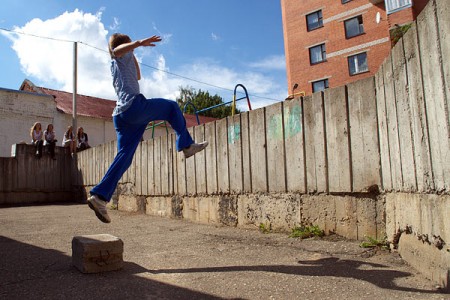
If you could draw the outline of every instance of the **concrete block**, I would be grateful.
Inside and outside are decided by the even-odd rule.
[[[145,212],[145,196],[127,195],[120,194],[119,196],[118,207],[119,212],[120,211],[133,212]]]
[[[286,178],[285,173],[286,164],[285,160],[284,135],[283,108],[283,102],[281,102],[276,104],[266,107],[266,118],[267,126],[266,124],[267,147],[267,167],[269,171],[268,174],[268,188],[269,192],[286,192]]]
[[[249,111],[249,126],[250,148],[251,152],[250,161],[251,170],[252,190],[253,193],[262,192],[267,192],[268,188],[267,175],[267,170],[266,141],[265,128],[266,124],[265,119],[265,108]]]
[[[385,239],[387,237],[386,222],[386,200],[384,196],[379,196],[377,197],[376,206],[376,239],[381,240]]]
[[[324,195],[313,196],[305,195],[301,197],[301,223],[307,225],[317,225],[320,229],[324,230],[325,234],[336,233],[336,208],[335,206],[336,196]]]
[[[302,98],[298,98],[284,103],[284,119],[285,137],[286,180],[287,192],[294,192],[305,193],[306,189],[304,141],[302,102]]]
[[[385,191],[392,191],[392,182],[390,162],[389,149],[388,131],[387,120],[386,105],[384,79],[384,71],[386,62],[380,66],[379,71],[375,75],[376,100],[378,129],[379,143],[380,155],[381,181],[382,189]]]
[[[418,192],[429,192],[433,190],[434,186],[432,178],[432,174],[428,132],[427,125],[427,119],[425,106],[421,72],[422,74],[417,37],[417,28],[414,22],[411,28],[407,31],[403,38],[403,42],[406,61],[408,88],[408,96],[411,118],[411,124],[414,153],[415,170],[417,179],[417,188]]]
[[[311,193],[319,193],[328,191],[328,178],[326,154],[325,147],[324,109],[323,104],[323,93],[320,92],[304,98],[303,103],[304,112],[305,148],[306,176],[306,192]]]
[[[241,120],[241,136],[242,140],[241,144],[242,148],[242,156],[243,178],[243,193],[249,193],[252,191],[251,180],[252,180],[251,175],[251,166],[250,162],[251,162],[250,156],[251,156],[250,140],[249,117],[249,112],[245,112],[240,114]]]
[[[441,56],[440,49],[441,42],[439,36],[440,28],[437,28],[436,8],[435,1],[431,1],[424,9],[417,19],[417,28],[422,67],[422,73],[424,92],[425,105],[427,112],[428,127],[433,175],[435,189],[438,191],[450,191],[450,140],[449,138],[450,126],[448,101],[446,98],[445,75],[443,72],[443,61],[447,58]],[[449,6],[444,4],[439,7]],[[443,24],[448,21],[442,20]],[[443,10],[448,12],[448,8]]]
[[[149,215],[165,217],[171,217],[172,215],[172,204],[171,197],[147,197],[145,200],[146,203],[145,208],[145,213]]]
[[[169,189],[169,153],[168,141],[169,137],[168,135],[164,135],[160,137],[161,141],[161,154],[160,156],[161,160],[160,164],[161,178],[160,180],[161,184],[161,195],[168,195],[170,194]]]
[[[182,218],[183,214],[183,201],[182,197],[176,195],[172,197],[170,201],[171,211],[171,216],[175,217],[176,218]]]
[[[446,249],[440,250],[434,246],[419,240],[414,234],[405,234],[405,233],[400,236],[398,251],[402,258],[409,264],[419,271],[429,279],[443,288],[443,290],[450,291],[450,252]]]
[[[139,195],[143,195],[142,188],[142,164],[143,166],[142,157],[142,141],[138,146],[135,153],[136,163],[136,168],[135,172],[136,176],[136,185],[135,189],[137,194]]]
[[[98,234],[96,235],[91,235],[75,236],[72,241],[72,263],[77,269],[83,273],[96,273],[112,271],[121,269],[123,266],[123,253],[124,245],[121,239],[108,234]]]
[[[397,115],[396,100],[392,62],[392,58],[390,55],[386,60],[383,66],[385,102],[385,109],[387,124],[388,152],[381,155],[388,155],[390,160],[392,184],[392,189],[396,191],[402,191],[403,184],[402,177],[399,136]]]
[[[205,124],[205,139],[209,142],[208,146],[205,150],[206,167],[207,189],[207,194],[213,194],[217,193],[218,188],[217,187],[217,164],[216,166],[217,160],[216,155],[216,122],[212,122]]]
[[[336,233],[347,238],[352,239],[358,239],[357,208],[358,202],[358,198],[353,197],[349,196],[336,196],[335,200],[336,214]],[[364,237],[361,238],[364,239]]]
[[[228,155],[229,163],[230,181],[230,185],[229,189],[231,194],[235,194],[242,193],[244,184],[243,177],[242,144],[242,129],[240,115],[236,115],[232,117],[228,117]]]
[[[186,167],[186,160],[184,156],[182,150],[181,152],[177,152],[176,159],[177,173],[177,191],[178,195],[183,196],[187,194],[187,183],[186,176],[187,172]],[[157,170],[155,167],[155,172],[156,174]],[[156,181],[154,181],[156,186]]]
[[[169,174],[169,195],[173,195],[175,194],[176,184],[176,157],[177,153],[176,146],[176,135],[172,133],[173,134],[169,134],[168,139],[168,144]]]
[[[155,195],[155,183],[154,174],[155,170],[154,165],[154,140],[152,139],[147,141],[146,140],[147,156],[147,186],[146,195]]]
[[[345,87],[339,87],[331,89],[326,89],[324,93],[325,124],[326,128],[326,140],[328,175],[328,192],[349,192],[352,190],[351,185],[351,175],[350,171],[351,167],[350,161],[349,138],[350,129],[348,127],[347,103]]]
[[[196,198],[198,204],[197,219],[198,222],[203,223],[209,223],[210,221],[210,215],[212,211],[210,208],[210,205],[209,198],[199,197]]]
[[[148,145],[147,141],[144,141],[140,143],[141,153],[141,163],[140,167],[141,169],[140,176],[141,176],[140,180],[141,184],[141,194],[144,195],[148,195],[148,164],[149,166],[148,157]]]
[[[352,191],[357,192],[366,192],[375,185],[381,187],[380,168],[380,158],[377,128],[375,90],[375,82],[373,77],[358,81],[348,85],[349,125],[350,123],[350,137],[351,141],[350,148],[351,152],[352,184]]]
[[[406,61],[404,54],[403,40],[400,40],[392,50],[393,78],[394,80],[396,105],[398,122],[398,132],[400,149],[400,153],[402,172],[402,177],[403,185],[401,191],[406,192],[413,192],[417,191],[416,176],[416,171],[413,148],[411,121],[411,110],[408,98],[408,87]]]
[[[441,53],[442,61],[441,59],[443,73],[444,85],[446,89],[446,97],[447,109],[450,109],[450,62],[446,58],[450,57],[450,18],[448,17],[450,14],[450,6],[448,0],[436,0],[436,8],[437,20],[439,28],[439,37]],[[447,110],[448,121],[450,125],[450,116]]]
[[[209,200],[209,207],[210,211],[209,212],[209,223],[217,224],[221,223],[221,219],[219,213],[220,206],[219,205],[221,197],[221,196],[210,196],[204,198]]]
[[[177,157],[178,153],[176,147],[176,135],[171,133],[169,141],[170,147],[169,151],[170,153],[170,172],[171,172],[169,180],[170,190],[171,195],[177,194],[178,183],[177,172],[177,167],[178,161]],[[149,172],[151,171],[147,171],[147,173]]]
[[[153,195],[161,195],[162,190],[161,187],[161,177],[162,179],[161,170],[161,140],[158,136],[158,138],[153,139],[154,149],[153,153],[154,157],[153,161],[154,173],[154,179],[153,177],[154,183],[154,191]]]
[[[186,171],[185,175],[186,185],[186,193],[187,195],[192,196],[196,194],[196,183],[195,162],[195,158],[193,157],[187,158],[189,159],[184,159],[184,155],[183,154],[183,158],[185,161]],[[192,127],[188,129],[188,130],[191,136],[191,137],[195,137],[194,131],[194,127]]]
[[[238,222],[238,203],[237,196],[231,196],[233,195],[227,196],[224,195],[214,199],[216,200],[214,208],[217,209],[218,214],[216,217],[219,223],[229,226],[237,226]]]
[[[238,225],[243,227],[251,225],[257,228],[260,224],[270,227],[271,230],[276,231],[287,232],[295,226],[300,224],[300,196],[297,194],[271,194],[269,195],[255,194],[239,196],[237,200],[238,214]]]
[[[197,197],[184,197],[182,198],[183,204],[183,208],[182,213],[183,219],[186,219],[195,222],[197,222],[199,218],[198,217],[198,202]]]
[[[418,194],[395,193],[396,194],[386,194],[386,227],[388,240],[392,242],[392,237],[396,234],[398,230],[404,231],[407,227],[414,235],[421,237],[431,243],[435,244],[439,238],[448,244],[450,240],[450,208],[450,195]]]
[[[220,120],[216,121],[216,131],[217,153],[217,169],[218,191],[220,193],[229,193],[230,185],[229,171],[228,160],[228,136],[227,138],[228,130],[227,125],[229,119],[225,118]]]
[[[193,159],[195,159],[195,164],[196,184],[196,194],[205,194],[207,190],[206,164],[205,151],[200,151],[202,152],[197,153]],[[200,125],[195,127],[194,134],[195,132],[195,137],[194,137],[196,142],[201,142],[205,140],[205,132],[204,125]]]
[[[375,238],[377,235],[377,228],[376,224],[377,212],[376,208],[377,200],[367,197],[358,197],[356,201],[357,201],[356,211],[357,221],[357,235],[358,233],[357,240],[363,240],[367,237]]]

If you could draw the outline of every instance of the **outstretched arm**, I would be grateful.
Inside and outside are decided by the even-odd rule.
[[[120,57],[127,53],[128,52],[133,50],[141,46],[145,46],[146,47],[150,46],[152,47],[156,45],[153,43],[159,42],[162,40],[160,36],[155,36],[151,37],[122,44],[116,47],[113,51],[114,56],[116,57]]]

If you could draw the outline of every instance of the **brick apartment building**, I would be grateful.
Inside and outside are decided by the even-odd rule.
[[[287,72],[288,90],[291,98],[303,94],[307,95],[326,88],[339,86],[373,75],[390,52],[391,46],[391,36],[398,28],[413,21],[429,0],[291,0],[281,0]]]

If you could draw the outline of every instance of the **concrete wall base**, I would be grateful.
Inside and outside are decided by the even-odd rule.
[[[122,211],[133,212],[145,212],[146,210],[145,198],[144,196],[124,195],[119,195],[118,208],[118,210]]]
[[[450,253],[447,251],[442,251],[431,245],[418,239],[418,237],[412,234],[407,234],[403,233],[399,239],[398,249],[399,253],[404,260],[431,280],[442,287],[443,291],[450,292]]]
[[[386,195],[386,229],[388,240],[396,246],[398,245],[398,249],[404,260],[423,273],[430,279],[448,290],[449,286],[450,260],[450,195],[420,194],[398,193],[391,193]]]
[[[190,197],[186,196],[148,197],[144,199],[140,196],[120,195],[119,200],[118,210],[129,211],[143,211],[150,215],[183,218],[194,222],[251,228],[258,228],[261,223],[275,232],[290,232],[292,228],[298,225],[317,225],[328,234],[337,234],[350,239],[364,240],[366,236],[381,239],[385,237],[385,204],[384,197],[378,197],[368,194],[359,196],[337,195],[303,195],[291,193],[284,194],[259,194],[202,196]]]

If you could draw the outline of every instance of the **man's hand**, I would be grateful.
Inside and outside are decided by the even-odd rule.
[[[161,37],[159,36],[154,35],[154,36],[140,40],[139,42],[141,46],[155,46],[155,44],[154,43],[162,41]]]

